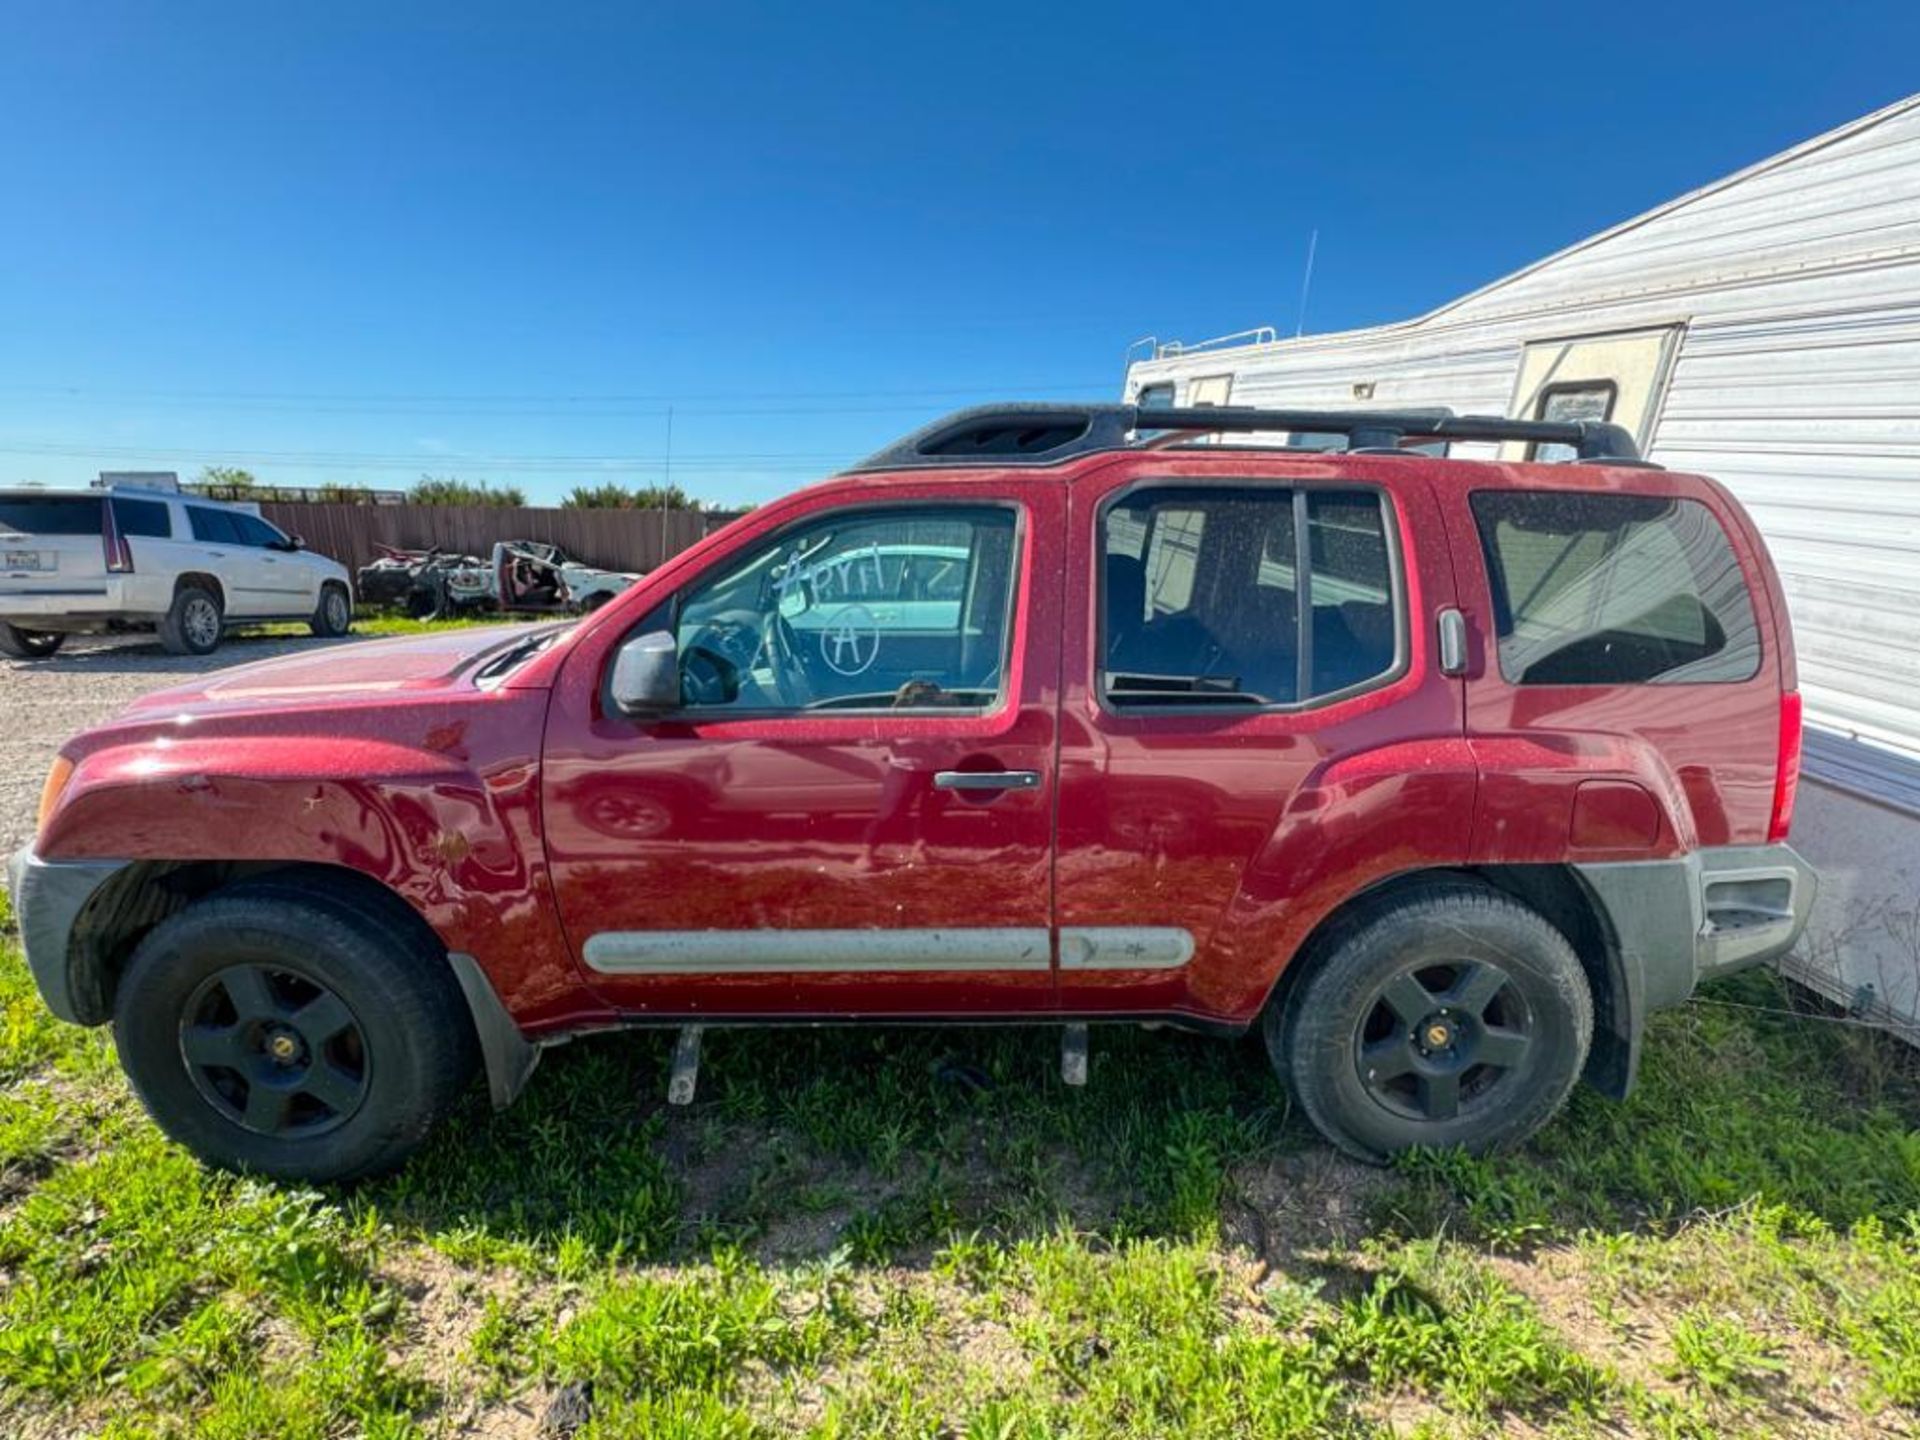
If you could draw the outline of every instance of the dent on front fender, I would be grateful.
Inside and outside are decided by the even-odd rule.
[[[424,705],[409,719],[392,707],[374,711],[386,729],[412,743],[366,732],[375,718],[360,709],[340,713],[340,728],[363,733],[316,734],[311,726],[279,735],[168,735],[82,748],[74,779],[41,840],[44,856],[70,860],[240,861],[344,867],[384,886],[417,911],[449,950],[475,956],[501,1001],[522,1026],[573,1017],[594,1006],[564,941],[549,898],[542,839],[537,742],[546,697],[542,691],[466,705]]]

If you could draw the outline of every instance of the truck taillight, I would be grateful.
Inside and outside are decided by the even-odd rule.
[[[1802,747],[1802,700],[1798,691],[1785,691],[1781,697],[1776,776],[1768,838],[1769,843],[1785,841],[1790,832],[1800,772]]]
[[[110,499],[103,505],[103,522],[102,533],[105,567],[108,573],[133,573],[135,568],[130,545],[120,528],[114,505]]]

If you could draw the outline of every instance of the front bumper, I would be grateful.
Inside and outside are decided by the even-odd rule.
[[[77,1023],[96,1023],[103,1018],[97,998],[80,993],[73,941],[81,916],[101,885],[127,864],[118,860],[45,861],[23,846],[8,862],[8,886],[29,969],[47,1006],[58,1018]]]

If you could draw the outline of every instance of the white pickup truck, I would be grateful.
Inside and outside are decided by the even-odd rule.
[[[250,622],[304,620],[318,636],[343,636],[351,626],[353,607],[349,573],[337,562],[310,552],[246,506],[164,491],[116,487],[79,490],[0,488],[0,655],[31,659],[54,655],[69,634],[152,630],[173,653],[203,655],[215,650],[227,629]]]

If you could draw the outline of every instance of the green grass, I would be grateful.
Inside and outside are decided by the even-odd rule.
[[[478,615],[436,620],[414,620],[396,612],[361,609],[356,611],[351,633],[362,637],[384,637],[429,633],[441,630],[518,623],[533,623],[538,620],[569,618],[565,616]],[[297,638],[312,634],[305,621],[271,623],[247,627],[243,633],[270,638]]]
[[[0,1435],[349,1437],[524,1433],[558,1396],[572,1404],[587,1436],[1033,1437],[1495,1435],[1519,1426],[1554,1435],[1883,1434],[1913,1429],[1920,1400],[1920,1117],[1898,1048],[1811,1022],[1701,1005],[1656,1020],[1639,1093],[1622,1105],[1585,1094],[1524,1153],[1492,1159],[1425,1154],[1383,1173],[1337,1161],[1290,1112],[1256,1046],[1123,1030],[1097,1031],[1089,1089],[1060,1087],[1054,1037],[1042,1031],[722,1032],[709,1036],[696,1106],[663,1106],[669,1036],[606,1037],[552,1052],[518,1107],[496,1116],[477,1093],[405,1173],[355,1191],[318,1193],[210,1173],[158,1135],[120,1081],[106,1035],[59,1025],[39,1007],[16,947],[0,938]],[[1712,994],[1766,1005],[1783,998],[1774,980],[1752,976]]]

